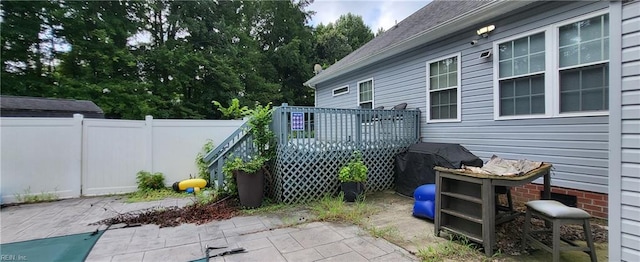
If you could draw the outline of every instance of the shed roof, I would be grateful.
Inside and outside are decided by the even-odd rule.
[[[476,23],[480,22],[531,3],[531,1],[466,1],[434,0],[399,23],[373,39],[309,80],[304,84],[312,87],[316,84],[339,76],[408,50],[450,34],[469,26],[484,26]]]
[[[14,110],[35,111],[60,111],[78,113],[90,113],[103,114],[103,110],[91,101],[85,100],[62,99],[52,98],[27,97],[17,96],[10,96],[2,95],[0,98],[0,110],[9,110],[16,111]]]

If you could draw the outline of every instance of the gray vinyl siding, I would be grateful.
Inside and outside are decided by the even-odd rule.
[[[621,189],[620,205],[621,227],[621,259],[627,261],[638,261],[640,257],[640,131],[640,0],[623,5],[622,13],[622,54],[621,58],[622,64],[621,105],[621,157],[620,161]]]
[[[607,193],[608,177],[608,116],[565,117],[513,120],[494,120],[493,95],[493,58],[479,59],[480,53],[493,48],[493,42],[592,12],[608,9],[608,2],[558,2],[540,4],[491,20],[477,26],[496,25],[496,30],[473,46],[468,43],[476,37],[474,28],[456,32],[449,37],[420,47],[378,64],[369,66],[345,75],[317,85],[318,107],[352,108],[357,106],[357,91],[356,82],[368,78],[374,78],[374,106],[384,106],[388,109],[399,103],[408,103],[408,109],[419,108],[423,113],[421,128],[422,142],[435,142],[459,143],[486,161],[494,154],[506,158],[535,160],[553,163],[552,185],[603,193]],[[451,56],[461,52],[461,87],[462,97],[461,122],[441,123],[426,123],[427,92],[426,87],[426,62],[447,56]],[[330,90],[349,83],[351,92],[346,95],[332,98]]]

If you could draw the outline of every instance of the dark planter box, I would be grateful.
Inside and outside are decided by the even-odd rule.
[[[254,173],[249,173],[239,170],[235,171],[238,192],[240,203],[243,206],[253,208],[260,207],[262,203],[264,196],[264,172],[262,168]]]
[[[359,182],[342,182],[341,185],[342,192],[344,193],[344,200],[347,202],[353,202],[357,199],[359,195],[361,195],[364,190],[364,186],[363,183]]]

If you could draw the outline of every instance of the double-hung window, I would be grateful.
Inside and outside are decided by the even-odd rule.
[[[498,45],[499,75],[499,90],[500,116],[528,115],[545,113],[545,36],[544,31],[536,34],[505,42]]]
[[[374,88],[373,83],[373,79],[366,79],[368,80],[364,80],[357,83],[358,87],[358,105],[360,108],[367,109],[372,109],[373,107]]]
[[[559,51],[558,55],[559,65],[559,79],[560,113],[588,111],[597,111],[608,110],[608,84],[609,34],[608,15],[601,15],[559,27]]]
[[[437,122],[460,121],[460,54],[455,55],[427,62],[427,87],[428,99],[427,108],[428,112],[427,117],[427,122]]]
[[[609,49],[608,14],[585,16],[568,22],[561,22],[533,32],[494,43],[494,52],[497,56],[494,60],[494,87],[495,119],[503,119],[565,116],[606,113],[608,109],[608,55]]]

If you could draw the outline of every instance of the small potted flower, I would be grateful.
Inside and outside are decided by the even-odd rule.
[[[366,182],[368,169],[364,163],[361,154],[358,150],[352,153],[352,160],[340,169],[339,174],[339,180],[341,183],[341,188],[344,195],[344,200],[348,202],[353,202],[363,193],[364,189],[364,183]]]

